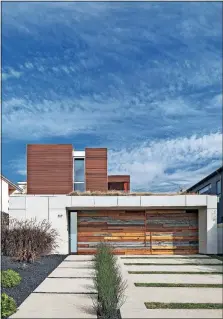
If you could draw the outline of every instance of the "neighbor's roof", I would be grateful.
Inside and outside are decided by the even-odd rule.
[[[206,181],[207,181],[214,176],[221,173],[223,170],[223,166],[221,166],[221,167],[217,169],[213,172],[207,176],[203,178],[203,179],[199,181],[195,184],[189,188],[188,187],[187,191],[191,191],[194,188],[200,185],[201,184],[202,184]]]
[[[21,192],[22,192],[22,189],[20,187],[9,180],[4,176],[1,174],[0,175],[1,175],[1,179],[5,181],[7,183],[12,187]]]

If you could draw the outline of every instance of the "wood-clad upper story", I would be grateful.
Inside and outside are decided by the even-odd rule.
[[[27,194],[67,194],[73,190],[73,149],[72,145],[62,144],[31,144],[27,146]]]
[[[84,152],[78,151],[74,152],[72,144],[29,144],[27,147],[27,194],[68,194],[74,190],[83,191],[101,191],[105,192],[109,189],[116,190],[122,190],[128,192],[130,189],[130,175],[113,175],[108,177],[107,156],[107,148],[86,148]]]
[[[85,151],[85,176],[86,190],[93,191],[107,191],[108,189],[108,185],[107,164],[107,148],[86,148]]]

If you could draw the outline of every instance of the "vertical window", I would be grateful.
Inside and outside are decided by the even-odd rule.
[[[74,161],[74,190],[82,192],[86,191],[85,190],[85,169],[84,158],[75,158]]]
[[[220,195],[221,193],[221,181],[220,180],[216,182],[216,191],[217,195]]]

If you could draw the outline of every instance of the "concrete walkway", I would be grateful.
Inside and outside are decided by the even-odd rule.
[[[223,318],[223,310],[219,309],[215,310],[203,309],[147,309],[144,302],[185,303],[222,303],[223,297],[223,292],[222,288],[208,288],[152,287],[136,287],[134,283],[185,283],[222,284],[222,275],[206,274],[196,274],[196,272],[222,272],[222,262],[216,259],[212,259],[207,256],[194,255],[189,257],[198,257],[191,259],[178,258],[182,256],[169,256],[166,258],[163,256],[149,256],[145,259],[140,259],[135,256],[128,256],[133,258],[130,259],[123,256],[119,259],[119,264],[123,275],[126,279],[128,283],[128,287],[126,293],[126,302],[121,308],[121,315],[123,319],[126,318]],[[193,275],[177,274],[129,274],[128,271],[169,271],[181,272],[193,272]],[[146,265],[124,265],[125,263],[141,263]],[[164,264],[162,265],[147,265],[145,263]],[[195,263],[198,265],[186,265],[189,263]],[[202,265],[207,263],[212,265]]]
[[[92,280],[93,272],[91,260],[93,256],[77,256],[73,255],[67,257],[34,291],[20,306],[17,312],[10,317],[11,318],[57,318],[98,318],[93,308],[93,299],[97,296],[94,289]]]

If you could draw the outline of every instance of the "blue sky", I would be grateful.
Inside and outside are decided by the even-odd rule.
[[[221,165],[222,147],[222,3],[175,3],[148,3],[120,3],[54,3],[14,3],[3,2],[2,7],[2,156],[2,170],[4,175],[15,182],[26,180],[26,143],[71,143],[77,151],[89,147],[109,147],[109,173],[122,173],[131,174],[132,189],[152,191],[174,191],[191,185]]]

